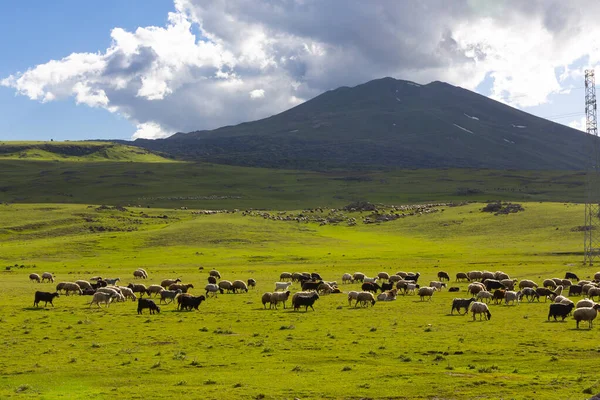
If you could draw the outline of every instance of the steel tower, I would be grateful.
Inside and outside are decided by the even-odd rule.
[[[586,130],[589,136],[590,145],[588,150],[587,171],[586,199],[585,208],[584,245],[584,264],[589,265],[593,265],[594,261],[600,256],[600,159],[598,149],[597,112],[594,69],[585,71],[585,102]]]

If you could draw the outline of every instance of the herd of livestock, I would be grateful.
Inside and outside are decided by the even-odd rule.
[[[518,280],[501,271],[471,271],[466,273],[460,272],[455,275],[455,281],[468,283],[466,290],[471,298],[453,298],[450,314],[464,310],[464,314],[471,312],[473,318],[491,320],[490,303],[516,305],[523,301],[551,301],[547,320],[560,318],[564,321],[567,316],[572,315],[578,329],[580,321],[587,321],[590,329],[600,307],[593,299],[600,298],[600,272],[596,273],[593,280],[581,280],[573,273],[567,272],[564,278],[547,278],[540,284],[528,279]],[[379,301],[394,301],[399,296],[418,295],[422,301],[430,300],[435,293],[447,289],[450,293],[462,290],[457,286],[450,286],[450,275],[440,270],[437,274],[437,280],[431,281],[427,286],[419,285],[420,273],[401,272],[391,275],[383,271],[370,278],[361,272],[342,274],[341,285],[360,283],[361,290],[343,292],[336,281],[325,281],[318,273],[298,272],[293,273],[285,272],[280,274],[279,281],[274,283],[274,291],[264,293],[261,298],[262,306],[277,309],[280,303],[286,309],[286,302],[291,299],[293,310],[313,308],[315,302],[323,295],[346,293],[349,306],[354,302],[354,307],[374,305]],[[164,279],[158,284],[130,283],[126,286],[119,286],[120,279],[96,276],[89,279],[57,283],[55,292],[35,291],[34,306],[39,307],[41,301],[54,307],[53,300],[62,293],[66,295],[75,294],[92,296],[89,307],[93,305],[109,307],[112,302],[137,301],[137,311],[139,315],[147,308],[151,314],[160,313],[160,304],[176,303],[178,310],[196,310],[209,296],[216,297],[220,294],[246,292],[256,287],[256,281],[252,279],[231,281],[222,279],[218,271],[210,270],[207,283],[204,287],[205,295],[195,296],[187,292],[195,287],[191,283],[183,284],[179,278]],[[38,283],[47,282],[54,283],[54,275],[47,272],[41,275],[31,273],[29,279]],[[140,268],[133,272],[134,278],[141,280],[148,279],[148,272]],[[300,284],[301,290],[292,295],[289,289],[293,283]],[[571,296],[587,296],[576,303],[571,300]]]

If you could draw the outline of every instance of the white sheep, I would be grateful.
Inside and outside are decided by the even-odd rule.
[[[82,291],[80,287],[76,283],[72,282],[60,282],[57,286],[57,291],[64,290],[66,295],[68,296],[70,292],[75,292],[81,295]]]
[[[479,282],[475,282],[470,284],[469,284],[467,288],[467,291],[469,294],[476,295],[480,292],[486,290],[485,286],[481,283]]]
[[[482,318],[482,314],[488,320],[492,319],[491,318],[491,314],[488,307],[485,303],[477,302],[473,302],[471,305],[471,311],[473,315],[473,320],[475,321],[476,320],[475,315],[478,314],[480,315],[480,321]]]
[[[223,293],[223,289],[222,289],[216,284],[207,284],[205,287],[206,292],[207,296],[210,294],[211,294],[215,297],[217,297],[217,293]]]
[[[442,291],[442,288],[447,286],[445,285],[447,284],[437,281],[432,281],[429,283],[429,287],[433,287],[434,288],[438,291]]]
[[[354,280],[351,274],[347,273],[344,273],[342,277],[342,283],[344,284],[349,283],[353,283],[354,281]]]
[[[377,274],[377,277],[381,280],[389,280],[390,275],[388,273],[384,272],[381,272]]]
[[[348,293],[348,298],[349,306],[351,306],[352,300],[356,300],[359,292],[355,291],[351,291],[349,292]]]
[[[355,272],[353,275],[353,279],[354,281],[358,281],[363,282],[364,278],[365,278],[365,274],[360,272]]]
[[[286,272],[284,272],[280,274],[280,281],[285,281],[287,280],[291,281],[292,279],[292,273]]]
[[[133,273],[134,278],[146,279],[147,277],[147,276],[144,271],[137,269],[139,270],[135,270]]]
[[[389,282],[395,283],[403,279],[401,276],[397,275],[391,275],[389,279]]]
[[[494,278],[499,281],[506,280],[510,280],[510,279],[509,275],[501,271],[496,271],[494,274]]]
[[[414,295],[417,284],[413,283],[407,283],[406,286],[405,290],[405,294],[410,294]]]
[[[182,282],[181,281],[180,277],[175,279],[165,279],[161,281],[160,286],[166,289],[173,284]]]
[[[487,303],[488,303],[492,300],[493,294],[485,290],[478,293],[477,292],[476,299],[479,301],[483,300],[484,301]]]
[[[538,288],[538,284],[531,280],[521,280],[518,285],[519,289],[522,289],[526,287],[537,288]]]
[[[514,290],[515,285],[517,281],[516,279],[503,279],[498,281],[505,286],[506,290]]]
[[[270,299],[271,307],[273,307],[277,310],[277,303],[282,302],[284,306],[284,310],[286,307],[286,302],[289,298],[290,294],[290,290],[283,292],[275,292],[271,294]]]
[[[160,298],[160,303],[167,303],[166,300],[169,299],[169,303],[174,301],[175,298],[182,293],[182,289],[178,289],[174,291],[166,290],[164,290],[160,292],[161,300]]]
[[[374,296],[373,293],[369,292],[359,292],[357,296],[355,307],[357,307],[359,303],[363,306],[368,306],[368,303],[371,303],[372,307],[374,305],[376,301]]]
[[[149,285],[146,290],[147,295],[150,297],[153,293],[155,298],[157,296],[164,290],[165,290],[161,285],[153,284],[154,285]]]
[[[92,301],[90,302],[89,306],[90,308],[93,303],[97,304],[99,308],[101,303],[102,303],[106,305],[106,307],[109,307],[109,305],[113,298],[117,297],[117,293],[110,293],[96,292],[93,297]]]
[[[30,281],[35,281],[39,283],[41,282],[41,278],[38,274],[34,273],[31,273],[29,276]]]
[[[418,289],[418,294],[420,297],[421,301],[424,301],[424,298],[426,297],[430,298],[427,300],[430,301],[435,291],[435,288],[431,287],[422,287]]]
[[[521,292],[507,291],[505,293],[505,304],[508,305],[512,301],[513,305],[517,304],[518,305],[519,303]]]
[[[223,280],[218,283],[219,288],[224,289],[222,290],[227,290],[228,292],[232,292],[234,289],[232,282],[227,280]]]
[[[400,271],[395,274],[396,275],[397,275],[401,277],[402,278],[406,278],[408,275],[408,273],[403,271]]]
[[[593,307],[596,303],[592,300],[585,298],[587,299],[583,299],[577,302],[576,307],[577,308],[589,308]]]
[[[594,274],[594,280],[599,281],[600,281],[600,272],[598,272]]]
[[[238,290],[248,292],[248,287],[246,283],[244,281],[240,280],[234,280],[236,281],[232,282],[233,291],[235,294],[236,290]]]
[[[54,278],[52,273],[46,272],[44,272],[41,277],[41,282],[47,281],[52,283],[54,282]]]
[[[592,307],[585,307],[576,309],[573,313],[573,316],[576,321],[576,326],[579,330],[579,321],[588,321],[589,325],[589,329],[592,329],[593,324],[593,320],[597,317],[597,309],[600,308],[600,304],[597,304]]]
[[[372,277],[374,278],[367,277],[365,276],[363,280],[363,282],[368,283],[376,283],[378,279],[377,277]]]
[[[330,284],[323,282],[318,286],[317,291],[320,294],[331,294],[333,290],[333,288]]]
[[[593,287],[589,289],[587,293],[588,297],[593,300],[594,297],[600,296],[600,288],[596,287]]]
[[[562,294],[563,290],[563,286],[562,285],[558,285],[554,291],[555,296],[563,295]]]
[[[289,287],[290,287],[292,283],[290,282],[275,282],[275,292],[279,290],[283,291],[287,291]]]
[[[137,298],[133,291],[129,288],[120,286],[118,287],[124,297],[125,298],[129,298],[133,301],[137,300]]]
[[[467,272],[467,277],[469,281],[480,280],[482,279],[483,273],[480,271],[471,271]]]
[[[143,273],[144,277],[144,279],[148,278],[148,274],[146,270],[142,268],[138,268],[137,271],[141,271]]]
[[[74,282],[79,285],[79,286],[82,290],[87,289],[93,289],[90,283],[84,280],[78,280]]]
[[[107,278],[103,280],[109,285],[116,285],[117,282],[120,281],[120,278]]]
[[[553,279],[545,279],[543,282],[543,287],[555,289],[557,285]]]
[[[397,289],[393,289],[393,290],[386,291],[382,293],[381,293],[377,296],[377,300],[380,301],[391,301],[396,300],[397,294]]]

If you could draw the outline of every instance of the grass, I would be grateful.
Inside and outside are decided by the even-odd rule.
[[[380,224],[330,225],[277,221],[235,213],[196,215],[189,210],[149,208],[102,208],[80,204],[0,204],[0,336],[1,398],[32,396],[51,399],[68,396],[135,398],[200,393],[202,398],[442,398],[583,399],[600,388],[591,366],[598,355],[597,328],[576,330],[574,321],[547,322],[548,303],[523,303],[517,306],[491,305],[492,321],[473,321],[470,316],[449,316],[452,297],[466,297],[466,283],[450,285],[462,288],[460,293],[437,292],[429,303],[411,295],[364,309],[349,307],[345,294],[322,296],[315,304],[316,311],[264,310],[260,299],[284,271],[318,271],[325,279],[340,281],[342,273],[361,271],[371,276],[381,271],[419,271],[422,285],[434,280],[440,269],[453,274],[474,269],[502,270],[516,278],[541,279],[563,275],[568,269],[583,278],[594,274],[597,268],[581,266],[582,233],[570,230],[582,223],[583,205],[575,204],[527,202],[523,213],[497,216],[480,212],[484,204],[476,203]],[[87,307],[90,297],[62,296],[54,301],[55,307],[33,308],[33,294],[36,290],[53,291],[54,284],[28,282],[29,273],[55,272],[57,281],[73,281],[98,275],[121,278],[123,285],[134,281],[132,272],[140,266],[149,271],[148,285],[172,276],[194,284],[193,294],[201,294],[210,268],[218,269],[225,280],[256,278],[258,287],[248,293],[219,295],[202,303],[199,312],[177,312],[173,304],[162,306],[159,315],[137,315],[135,302],[113,304],[108,308]],[[344,285],[343,291],[360,289],[358,284]]]

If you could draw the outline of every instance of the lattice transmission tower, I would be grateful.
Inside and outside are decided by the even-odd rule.
[[[585,213],[584,240],[584,264],[589,265],[593,265],[594,261],[600,257],[600,157],[598,149],[597,114],[595,82],[595,77],[594,70],[585,70],[585,100],[586,130],[589,136],[589,145],[587,165],[587,175]]]

